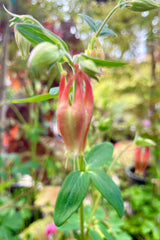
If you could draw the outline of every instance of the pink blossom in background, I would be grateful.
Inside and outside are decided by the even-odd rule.
[[[147,128],[151,126],[151,121],[148,119],[144,119],[142,122],[143,127]]]
[[[57,230],[57,226],[53,223],[52,223],[50,224],[49,224],[46,226],[45,235],[46,236],[49,238],[54,234],[55,234]]]

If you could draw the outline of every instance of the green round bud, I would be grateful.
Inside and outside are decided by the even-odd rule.
[[[28,65],[29,67],[42,68],[49,67],[53,64],[57,62],[62,56],[63,58],[63,54],[62,50],[58,49],[57,45],[52,44],[52,43],[47,42],[43,42],[39,44],[32,50],[32,51],[28,60]]]

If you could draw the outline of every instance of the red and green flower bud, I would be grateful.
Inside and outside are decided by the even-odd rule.
[[[20,51],[23,58],[25,58],[29,55],[30,45],[31,45],[29,41],[20,34],[16,28],[16,25],[14,28],[15,39],[18,47]]]
[[[135,152],[135,173],[143,174],[147,167],[149,162],[150,154],[150,150],[149,146],[144,147],[138,146],[137,145]]]
[[[152,0],[121,0],[120,3],[119,3],[122,8],[125,7],[126,7],[132,10],[133,11],[141,12],[146,11],[152,10],[160,7],[160,4]]]
[[[67,150],[74,153],[79,154],[83,152],[85,148],[90,124],[91,123],[93,108],[93,93],[91,85],[89,79],[85,73],[78,69],[78,65],[76,63],[75,67],[77,72],[68,80],[67,84],[65,84],[66,79],[64,75],[61,78],[59,89],[59,103],[57,111],[57,121],[59,130]],[[76,87],[75,92],[75,96],[73,100],[72,98],[72,103],[69,102],[69,97],[70,89],[73,83],[74,83]],[[85,84],[85,90],[82,89]]]
[[[32,50],[32,51],[28,60],[28,65],[29,67],[42,68],[49,67],[53,64],[57,62],[59,59],[63,57],[63,51],[59,49],[58,49],[57,45],[52,44],[52,43],[47,42],[43,42],[39,44]]]

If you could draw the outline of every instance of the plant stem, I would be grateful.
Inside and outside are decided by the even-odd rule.
[[[112,163],[108,169],[107,173],[110,174],[112,169],[113,169],[114,164],[117,162],[117,161],[123,154],[127,149],[131,147],[131,145],[135,142],[132,142],[130,143],[121,151],[119,155],[115,158],[114,159]]]
[[[120,6],[118,3],[111,11],[107,16],[98,30],[96,34],[96,37],[98,37],[101,31],[105,25],[109,20],[115,11],[119,8],[120,8]]]
[[[84,240],[84,214],[83,205],[83,201],[80,207],[80,222],[81,236],[81,240]],[[79,169],[80,171],[84,171],[84,157],[82,154],[79,159]]]
[[[84,156],[82,154],[79,159],[79,167],[80,171],[84,171]]]
[[[60,71],[60,74],[62,74],[63,70],[62,64],[61,63],[57,63],[59,71]]]
[[[98,191],[98,195],[96,201],[95,200],[94,204],[90,218],[88,224],[87,230],[87,234],[88,236],[90,225],[91,227],[92,221],[92,220],[97,209],[99,201],[100,201],[101,195]]]
[[[23,116],[15,105],[10,105],[11,108],[14,112],[20,121],[24,124],[26,124],[26,122]]]
[[[84,218],[83,205],[83,201],[80,207],[80,221],[81,235],[81,240],[84,240]]]

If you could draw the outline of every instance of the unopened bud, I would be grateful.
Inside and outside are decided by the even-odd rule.
[[[79,64],[80,64],[81,69],[88,75],[92,77],[99,73],[99,71],[95,63],[91,60],[87,59],[82,59],[84,60],[80,60]]]
[[[111,118],[107,118],[105,119],[101,119],[98,124],[98,127],[100,131],[106,131],[111,128],[112,123],[112,119]]]
[[[25,58],[29,55],[30,45],[31,45],[29,41],[20,34],[16,28],[16,27],[14,28],[15,38],[16,42],[19,49],[23,58]]]
[[[143,138],[139,136],[140,137],[136,137],[135,140],[135,144],[141,146],[155,146],[156,144],[153,140],[149,139]]]
[[[28,60],[28,66],[31,67],[41,68],[44,67],[49,67],[53,64],[57,62],[62,56],[63,58],[63,51],[59,49],[58,48],[57,46],[51,43],[47,42],[43,42],[39,44],[38,44],[32,51]]]
[[[93,50],[90,43],[88,46],[88,49],[86,51],[86,55],[87,55],[94,58],[105,59],[105,55],[103,49],[103,48],[99,40],[95,36],[93,37],[96,44],[96,48],[95,46]]]
[[[159,4],[152,0],[121,0],[119,3],[121,7],[122,8],[126,7],[132,10],[133,11],[141,12],[146,11],[152,10],[160,7],[160,4]]]

